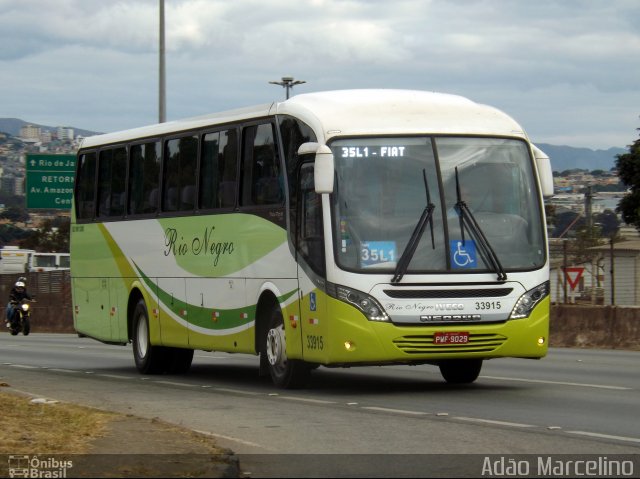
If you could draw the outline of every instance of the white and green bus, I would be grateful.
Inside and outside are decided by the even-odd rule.
[[[469,383],[477,379],[484,359],[503,357],[542,358],[547,352],[549,316],[549,269],[543,199],[554,192],[549,158],[531,144],[522,128],[503,112],[458,96],[418,91],[386,90],[348,90],[297,95],[283,102],[86,138],[79,151],[71,229],[71,270],[76,332],[109,344],[133,344],[134,362],[141,373],[185,373],[191,366],[194,349],[259,355],[259,371],[281,387],[303,386],[314,368],[404,364],[437,365],[447,383]]]

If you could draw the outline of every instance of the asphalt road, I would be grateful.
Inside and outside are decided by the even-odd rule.
[[[184,376],[141,376],[136,372],[130,347],[110,346],[72,335],[34,334],[27,337],[0,334],[0,379],[15,388],[53,398],[146,417],[155,417],[215,436],[220,444],[238,453],[245,476],[264,477],[270,476],[291,477],[313,470],[316,477],[340,476],[347,469],[357,476],[382,477],[452,475],[449,477],[480,476],[484,455],[553,455],[562,454],[601,455],[640,454],[640,352],[622,351],[554,349],[541,361],[506,359],[486,361],[479,379],[472,386],[446,386],[435,366],[405,366],[315,370],[309,389],[293,391],[279,390],[257,375],[258,359],[252,356],[197,352],[191,372]],[[474,464],[461,469],[463,456]]]

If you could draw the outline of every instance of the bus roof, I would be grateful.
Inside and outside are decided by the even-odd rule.
[[[346,90],[295,95],[289,100],[277,105],[277,113],[295,115],[308,123],[318,131],[323,131],[325,141],[334,136],[354,136],[368,134],[455,134],[488,135],[526,137],[522,127],[509,116],[496,108],[476,103],[462,96],[434,92],[403,90],[380,89],[376,90]]]
[[[319,141],[327,141],[334,136],[352,136],[376,134],[384,135],[405,134],[460,134],[526,137],[522,127],[509,116],[496,108],[474,102],[462,96],[425,91],[382,89],[362,89],[319,92],[297,95],[283,102],[255,106],[153,125],[85,138],[81,148],[90,148],[96,146],[164,135],[247,119],[265,117],[271,114],[286,114],[296,116],[310,125],[322,136]]]
[[[150,125],[132,129],[88,137],[83,140],[81,148],[89,148],[101,145],[129,141],[139,138],[148,138],[201,128],[213,125],[228,123],[245,119],[264,117],[268,115],[273,104],[265,104],[256,106],[232,110],[185,119]]]

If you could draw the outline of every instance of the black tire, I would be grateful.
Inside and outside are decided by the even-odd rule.
[[[19,334],[21,328],[20,327],[20,322],[17,312],[16,314],[10,322],[10,334],[14,336]]]
[[[135,363],[139,372],[143,374],[161,374],[168,368],[169,356],[166,348],[159,346],[152,346],[150,342],[148,312],[144,300],[141,299],[137,304],[134,311],[132,335],[133,351]]]
[[[23,324],[22,331],[24,336],[25,336],[29,335],[30,331],[30,320],[28,317],[24,317],[26,318],[23,318]]]
[[[176,348],[165,348],[168,355],[168,365],[167,372],[174,374],[186,374],[189,370],[191,366],[194,354],[194,350],[190,349]]]
[[[473,383],[479,376],[482,367],[483,359],[458,359],[444,361],[439,364],[440,372],[448,384],[466,384]]]
[[[282,313],[278,305],[274,305],[269,315],[268,319],[266,333],[262,339],[263,348],[261,352],[261,360],[268,370],[274,384],[278,387],[288,389],[300,388],[306,386],[310,377],[311,369],[310,365],[303,361],[287,359],[284,324]]]
[[[19,334],[21,328],[20,327],[20,312],[16,309],[15,308],[10,316],[9,322],[10,326],[9,325],[10,334],[14,336]]]

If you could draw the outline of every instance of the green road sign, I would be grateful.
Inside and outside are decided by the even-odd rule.
[[[26,159],[26,179],[25,192],[27,209],[70,209],[71,205],[75,172],[76,155],[36,154],[27,154]]]

